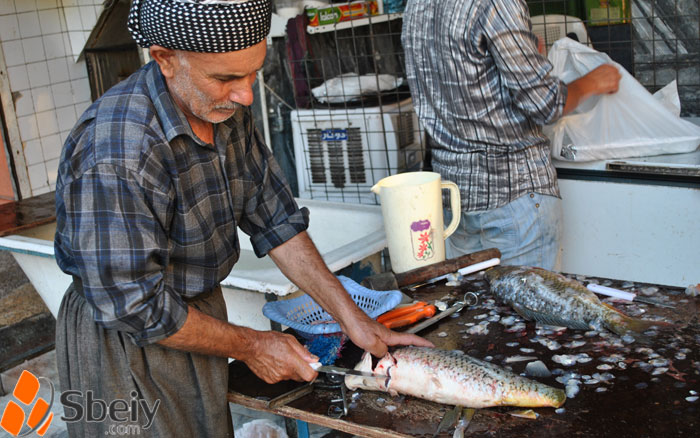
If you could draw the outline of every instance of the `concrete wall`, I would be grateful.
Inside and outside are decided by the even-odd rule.
[[[85,63],[76,61],[102,10],[102,0],[0,0],[0,40],[7,75],[1,75],[0,80],[8,80],[17,123],[9,123],[8,130],[17,130],[21,145],[10,145],[15,148],[21,148],[23,160],[15,158],[16,165],[25,166],[28,180],[20,183],[21,197],[33,196],[54,190],[58,163],[62,145],[77,119],[91,103],[90,90]]]

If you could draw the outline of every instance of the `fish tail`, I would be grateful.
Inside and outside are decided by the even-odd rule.
[[[503,400],[503,405],[523,407],[552,407],[557,408],[563,405],[566,400],[566,394],[564,390],[544,385],[539,384],[534,387],[529,388],[525,391],[515,391]]]
[[[622,323],[612,323],[610,329],[618,335],[623,335],[630,332],[638,334],[646,331],[652,328],[667,329],[674,327],[672,323],[661,321],[652,321],[629,317],[622,318]]]
[[[565,391],[557,388],[552,388],[548,395],[548,399],[550,403],[549,406],[556,408],[558,408],[563,405],[566,400],[566,395]]]
[[[551,388],[543,394],[541,407],[548,407],[557,408],[564,404],[566,400],[566,393],[563,389],[549,387]]]
[[[642,333],[654,327],[662,329],[671,328],[675,325],[662,321],[653,321],[636,318],[628,316],[606,303],[603,303],[605,306],[614,311],[606,319],[606,326],[617,335],[622,336],[629,334],[633,335]]]

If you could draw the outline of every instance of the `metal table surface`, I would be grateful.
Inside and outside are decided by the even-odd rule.
[[[652,334],[647,342],[624,340],[611,334],[570,330],[555,332],[528,322],[523,330],[506,331],[514,327],[493,320],[516,314],[493,300],[486,283],[476,276],[457,286],[448,286],[443,282],[406,292],[421,300],[455,300],[468,291],[482,292],[480,304],[445,319],[420,333],[441,349],[458,349],[475,357],[511,368],[522,374],[528,361],[506,363],[506,359],[516,356],[534,356],[545,363],[549,370],[564,373],[575,372],[581,375],[580,391],[557,412],[551,408],[534,408],[539,417],[535,420],[515,417],[508,413],[522,408],[499,407],[477,410],[465,436],[486,437],[539,436],[606,436],[617,437],[696,436],[700,421],[700,401],[693,401],[693,394],[700,393],[700,298],[687,297],[680,288],[612,280],[578,277],[584,284],[590,281],[634,292],[644,291],[675,305],[675,310],[638,303],[614,302],[615,307],[632,316],[652,317],[658,315],[675,324],[673,329]],[[316,389],[310,394],[278,409],[267,409],[265,401],[293,388],[299,383],[289,382],[269,386],[258,379],[239,361],[230,365],[229,401],[257,410],[266,411],[365,437],[431,437],[442,417],[451,407],[407,396],[392,397],[385,392],[356,391],[349,414],[340,420],[327,416],[331,400],[339,397],[339,390]],[[352,367],[362,354],[352,344],[344,348],[337,364]],[[554,355],[577,355],[584,353],[592,360],[566,367],[552,360]],[[602,370],[597,368],[616,353],[623,357],[611,362],[612,370]],[[597,373],[612,373],[613,379],[595,383],[591,376]],[[563,388],[554,376],[535,380]],[[540,340],[552,339],[562,347],[553,350]],[[489,333],[475,334],[465,333],[479,325]],[[658,365],[660,358],[669,359],[665,367]],[[453,428],[440,435],[452,437]],[[573,347],[572,340],[582,345]]]

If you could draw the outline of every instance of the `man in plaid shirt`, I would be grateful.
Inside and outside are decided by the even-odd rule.
[[[538,51],[537,37],[532,33],[528,9],[525,0],[409,0],[403,18],[402,42],[404,47],[408,80],[418,117],[429,135],[433,169],[445,179],[456,183],[460,188],[462,203],[461,222],[447,244],[448,257],[492,247],[500,248],[504,263],[555,268],[561,233],[561,203],[555,170],[551,161],[549,140],[542,133],[542,125],[553,122],[592,95],[616,92],[621,75],[613,65],[603,65],[568,85],[550,74],[552,66]]]
[[[354,302],[326,266],[307,233],[308,211],[299,209],[278,165],[255,129],[249,107],[253,99],[252,84],[264,62],[271,7],[269,0],[252,0],[227,3],[135,0],[130,17],[130,29],[138,43],[149,48],[153,61],[98,99],[80,118],[63,147],[56,188],[57,224],[55,251],[60,268],[75,279],[62,303],[57,320],[56,351],[62,392],[82,395],[89,391],[108,404],[137,398],[156,410],[149,425],[138,421],[143,415],[108,416],[104,421],[77,421],[67,423],[71,436],[105,436],[116,426],[139,425],[140,436],[229,436],[233,433],[227,400],[228,357],[243,361],[257,376],[270,383],[288,379],[310,381],[318,375],[308,364],[318,361],[293,336],[273,331],[260,331],[229,323],[220,286],[240,255],[237,227],[249,235],[257,256],[269,255],[285,274],[330,313],[353,342],[377,356],[385,355],[390,344],[433,345],[417,336],[392,332],[368,317]]]

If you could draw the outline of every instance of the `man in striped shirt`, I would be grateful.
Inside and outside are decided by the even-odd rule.
[[[505,263],[555,268],[561,232],[561,203],[555,170],[551,161],[549,140],[542,134],[542,125],[553,122],[592,95],[616,92],[621,75],[613,65],[603,65],[568,85],[550,74],[552,66],[538,51],[537,37],[532,33],[529,13],[525,0],[409,0],[404,15],[402,38],[408,79],[418,116],[429,137],[433,169],[445,179],[457,183],[460,188],[462,203],[461,221],[457,230],[450,238],[447,247],[449,257],[491,247],[499,247]]]

